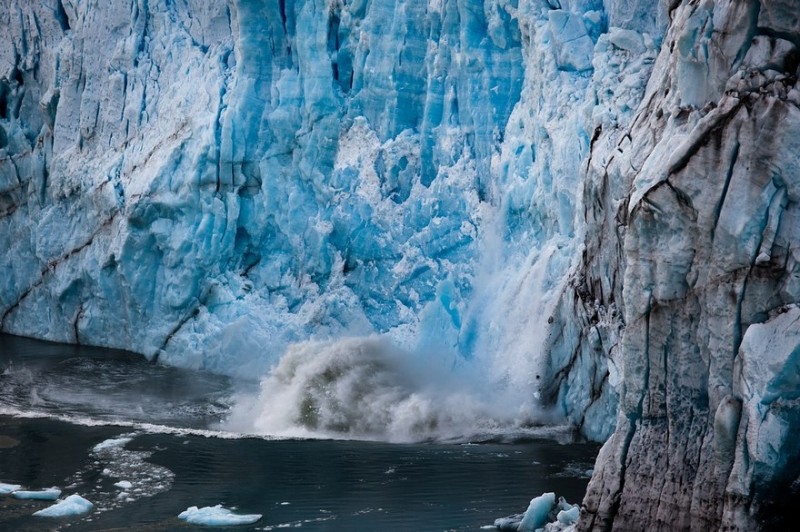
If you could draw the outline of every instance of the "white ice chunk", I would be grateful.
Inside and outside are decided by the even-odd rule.
[[[53,486],[52,488],[35,491],[30,491],[24,490],[14,491],[12,495],[16,498],[21,499],[48,500],[57,500],[61,493],[61,490]]]
[[[133,484],[129,481],[123,480],[118,482],[117,482],[113,485],[115,486],[122,489],[128,489],[132,488]]]
[[[235,514],[221,505],[199,508],[196,506],[192,506],[177,516],[181,519],[191,524],[210,526],[229,526],[251,524],[256,522],[261,519],[262,514]]]
[[[91,502],[77,494],[73,494],[61,501],[49,507],[34,513],[35,516],[48,517],[61,517],[79,515],[91,511],[94,506]]]
[[[102,451],[110,448],[117,447],[122,447],[128,443],[133,439],[130,437],[123,437],[121,438],[114,438],[106,440],[96,445],[93,449],[94,452]]]
[[[22,486],[21,485],[4,483],[0,483],[0,495],[6,495],[10,494],[15,491],[20,490]]]

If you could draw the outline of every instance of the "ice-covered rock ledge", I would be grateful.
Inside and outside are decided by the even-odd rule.
[[[800,300],[800,207],[800,93],[797,85],[800,38],[800,21],[797,1],[673,1],[668,31],[642,103],[629,131],[602,165],[592,155],[590,182],[630,187],[623,206],[616,212],[617,240],[625,266],[622,290],[626,326],[620,347],[623,385],[616,431],[601,451],[584,503],[579,530],[752,530],[777,526],[789,516],[788,503],[797,500],[800,474],[800,448],[794,435],[800,425],[800,383],[797,362],[800,351],[800,312],[794,304]]]

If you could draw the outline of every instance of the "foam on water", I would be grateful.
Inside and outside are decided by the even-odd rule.
[[[0,416],[8,416],[31,419],[51,419],[73,424],[90,427],[113,426],[128,428],[138,431],[155,434],[166,434],[205,437],[227,439],[237,439],[257,436],[268,439],[283,439],[281,438],[274,438],[263,435],[240,433],[225,430],[203,429],[198,429],[143,422],[129,421],[119,419],[111,420],[87,416],[68,414],[59,414],[48,411],[6,406],[0,406]]]
[[[0,375],[0,414],[25,418],[48,418],[86,426],[117,426],[140,432],[223,438],[301,439],[306,438],[380,440],[396,442],[431,441],[508,441],[536,437],[570,441],[575,433],[563,420],[542,410],[522,381],[529,378],[531,367],[505,366],[482,345],[466,356],[431,343],[401,350],[390,336],[372,336],[291,344],[262,381],[237,381],[200,372],[150,364],[135,356],[101,358],[104,353],[82,358],[72,351],[65,357],[32,353],[8,360]],[[424,326],[434,334],[437,320],[429,316]],[[115,448],[127,441],[101,443]]]

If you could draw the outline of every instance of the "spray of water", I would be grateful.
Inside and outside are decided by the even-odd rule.
[[[239,432],[252,432],[280,437],[374,439],[397,442],[465,440],[483,438],[525,430],[548,421],[543,413],[532,417],[530,411],[522,412],[512,397],[500,390],[492,390],[488,383],[467,367],[451,371],[441,371],[412,354],[401,351],[379,336],[364,338],[348,338],[327,342],[308,341],[291,346],[273,369],[263,380],[258,395],[241,396],[222,428]]]

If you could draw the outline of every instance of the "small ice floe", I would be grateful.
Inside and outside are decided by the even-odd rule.
[[[132,437],[128,436],[123,437],[108,439],[94,446],[92,450],[96,453],[104,451],[112,448],[119,447],[123,447],[133,439]]]
[[[559,532],[570,530],[578,519],[580,512],[580,505],[570,505],[562,496],[556,504],[555,494],[551,492],[532,499],[528,508],[525,513],[497,519],[494,523],[494,528],[501,531],[530,532],[541,529],[547,532]]]
[[[32,515],[43,517],[62,517],[78,515],[86,513],[92,510],[94,506],[91,502],[77,494],[74,494],[67,497],[63,500],[45,509],[37,511]]]
[[[18,499],[48,500],[56,500],[61,494],[61,489],[54,487],[37,491],[21,490],[13,491],[12,496]]]
[[[261,519],[262,514],[235,514],[221,505],[199,508],[196,506],[192,506],[177,516],[181,519],[191,524],[197,525],[214,526],[230,526],[252,524]]]
[[[130,481],[124,480],[117,482],[114,485],[114,486],[124,490],[132,489],[133,485]]]
[[[22,487],[21,485],[6,483],[0,483],[0,495],[7,495],[12,493],[21,489]]]

